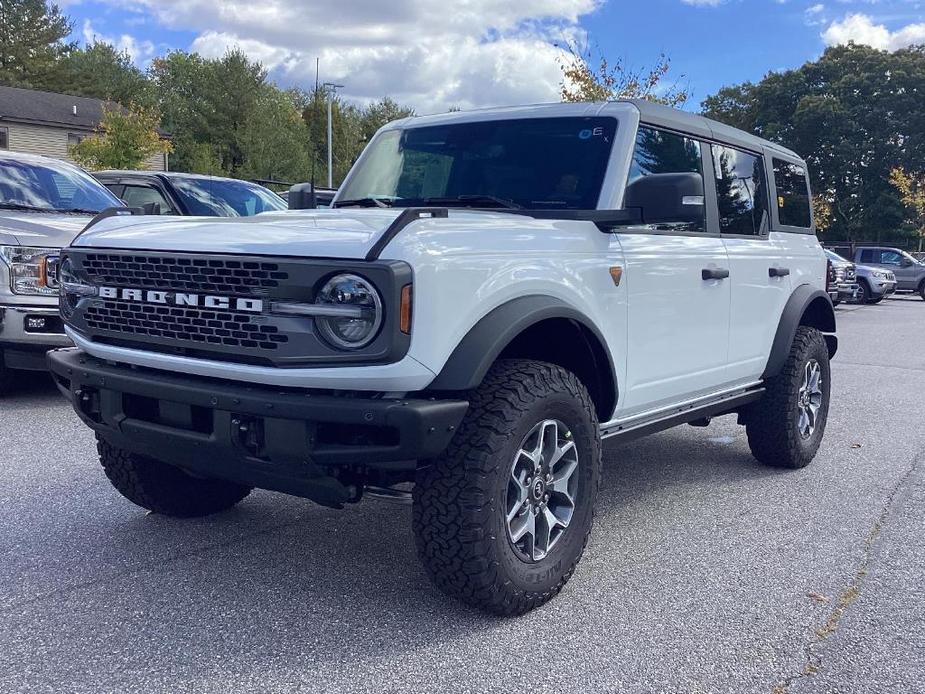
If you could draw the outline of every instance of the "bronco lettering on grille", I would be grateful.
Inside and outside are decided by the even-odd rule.
[[[108,287],[99,287],[99,296],[102,298],[164,305],[197,307],[224,310],[234,310],[252,313],[261,313],[263,309],[263,301],[259,299],[239,298],[202,294]]]

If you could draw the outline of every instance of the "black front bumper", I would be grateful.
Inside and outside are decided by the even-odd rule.
[[[162,372],[102,361],[73,348],[49,351],[48,364],[62,393],[69,399],[82,420],[114,445],[182,467],[198,475],[228,479],[252,486],[286,492],[338,506],[350,496],[337,474],[338,469],[414,469],[414,461],[435,456],[445,450],[469,406],[466,400],[386,399],[278,389]]]

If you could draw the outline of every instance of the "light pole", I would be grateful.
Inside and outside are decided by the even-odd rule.
[[[333,188],[333,165],[332,142],[332,105],[334,97],[338,88],[343,88],[344,85],[326,82],[322,85],[325,90],[328,98],[327,103],[327,162],[328,188]]]

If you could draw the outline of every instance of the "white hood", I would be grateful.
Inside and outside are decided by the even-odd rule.
[[[159,217],[155,216],[113,217],[101,221],[76,240],[74,246],[142,250],[167,250],[181,252],[212,253],[217,252],[262,255],[283,255],[297,257],[363,258],[398,215],[401,209],[371,209],[303,210],[261,214],[250,217],[216,218],[208,217]]]

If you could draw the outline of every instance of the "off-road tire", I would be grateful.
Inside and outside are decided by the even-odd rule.
[[[470,407],[448,449],[440,457],[419,469],[413,496],[413,525],[418,554],[433,582],[447,594],[477,608],[499,615],[519,615],[539,606],[558,594],[572,575],[589,538],[600,479],[601,451],[598,418],[587,390],[574,374],[554,364],[527,360],[501,360],[493,366],[478,389],[469,394]],[[530,563],[518,555],[508,535],[505,513],[506,486],[516,452],[532,427],[546,419],[558,419],[569,428],[579,456],[578,483],[574,515],[569,525],[545,558]]]
[[[97,434],[97,447],[103,468],[112,485],[128,500],[141,507],[161,515],[183,518],[201,517],[223,511],[235,505],[249,494],[251,488],[226,481],[193,477],[179,468],[155,459],[135,454],[114,446]]]
[[[766,381],[765,393],[761,400],[751,406],[746,416],[746,432],[752,454],[759,462],[772,467],[796,469],[805,467],[812,461],[820,445],[826,425],[831,389],[831,380],[828,350],[822,333],[815,328],[800,326],[797,330],[787,359],[780,373]],[[815,429],[809,437],[804,439],[799,432],[799,393],[806,365],[813,358],[820,364],[822,377],[822,403],[817,416]]]

